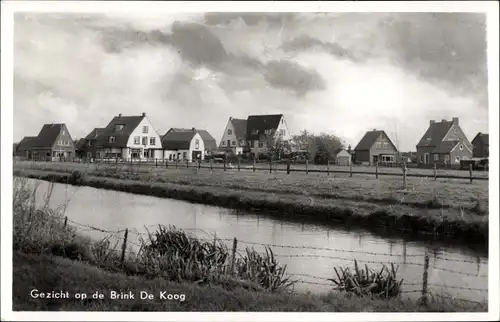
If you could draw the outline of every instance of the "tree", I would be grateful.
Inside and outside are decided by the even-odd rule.
[[[291,151],[289,142],[283,141],[281,137],[276,135],[275,133],[270,133],[265,135],[265,141],[269,158],[273,160],[279,160],[283,157],[282,156],[290,152]]]
[[[333,160],[335,156],[340,150],[344,148],[344,144],[340,138],[332,134],[320,133],[320,135],[316,135],[304,129],[300,134],[293,137],[293,147],[298,151],[307,151],[309,156],[309,160],[319,164],[327,163],[329,160]]]

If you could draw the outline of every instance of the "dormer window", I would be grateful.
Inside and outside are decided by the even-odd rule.
[[[228,129],[227,133],[228,135],[232,135],[232,129]]]
[[[109,139],[109,143],[114,143],[115,141],[115,136],[110,136]]]
[[[257,129],[253,129],[255,130],[252,130],[251,134],[253,135],[257,135],[258,134],[258,130]]]
[[[124,127],[124,125],[120,124],[116,125],[115,126],[115,131],[117,131],[117,132],[122,130]]]
[[[459,147],[460,150],[462,151],[464,147],[463,147],[462,143]]]
[[[148,133],[148,126],[143,126],[142,129],[142,133]]]

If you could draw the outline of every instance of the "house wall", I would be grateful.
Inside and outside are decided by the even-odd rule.
[[[127,149],[128,156],[125,158],[131,158],[131,149],[141,149],[140,159],[144,159],[144,149],[149,149],[158,150],[161,152],[153,152],[152,156],[150,155],[148,159],[154,159],[157,154],[160,159],[162,155],[161,151],[162,151],[161,139],[157,132],[154,129],[152,125],[147,116],[142,119],[142,120],[138,126],[134,130],[129,137],[127,144],[128,151]],[[143,137],[147,137],[147,144],[143,146],[142,141]],[[143,133],[143,126],[148,126],[148,133]],[[150,138],[155,138],[154,145],[150,144]],[[135,137],[140,137],[138,145],[135,142]]]
[[[275,139],[281,138],[282,141],[286,141],[289,142],[291,138],[284,115],[279,122],[278,126],[276,129],[275,135]],[[259,147],[259,141],[254,139],[253,144],[253,148],[252,146],[252,142],[249,142],[250,146],[250,152],[255,154],[256,155],[257,155],[268,152],[267,141],[263,141],[262,143],[262,147]],[[280,130],[284,130],[284,133],[281,137],[280,133]]]
[[[370,160],[370,151],[368,150],[355,150],[355,161],[358,162],[369,162]]]
[[[432,146],[430,147],[417,147],[417,154],[416,152],[417,159],[417,163],[419,163],[420,164],[425,162],[424,155],[426,153],[430,154],[429,155],[430,160],[428,164],[433,164],[431,153],[435,148],[436,147]]]
[[[346,166],[350,165],[351,161],[351,160],[350,156],[337,156],[336,160],[336,164],[340,166]]]
[[[381,134],[377,140],[375,142],[371,148],[368,162],[370,162],[370,165],[373,165],[373,156],[386,155],[392,155],[394,156],[394,160],[396,160],[396,156],[397,152],[396,148],[394,147],[387,136],[383,134]],[[378,162],[382,162],[382,160],[380,156]],[[380,143],[380,147],[379,148],[378,143]],[[386,147],[384,147],[384,142],[386,145]]]
[[[61,130],[54,143],[52,147],[52,155],[54,158],[54,151],[56,154],[60,153],[64,154],[64,157],[68,159],[73,159],[75,156],[75,147],[74,142],[66,126],[64,125]]]
[[[458,124],[453,124],[452,126],[446,135],[443,139],[443,141],[459,141],[463,144],[465,145],[471,150],[473,149],[472,145],[469,141],[461,128]]]
[[[219,148],[226,148],[224,149],[231,148],[234,152],[236,151],[235,147],[243,147],[245,144],[244,140],[238,140],[238,139],[235,133],[233,125],[230,119],[228,122],[225,128],[220,144],[219,143]],[[230,140],[230,146],[226,145],[228,140]],[[231,134],[228,134],[230,130]]]
[[[471,151],[463,144],[464,145],[462,150],[460,150],[460,144],[459,145],[453,149],[450,153],[450,158],[451,164],[460,164],[460,160],[466,160],[471,159],[473,155]]]
[[[480,138],[478,138],[472,141],[473,147],[473,157],[478,158],[485,158],[489,157],[489,145],[485,144],[484,143]]]
[[[202,138],[199,134],[197,132],[191,141],[190,146],[190,151],[188,156],[188,160],[193,161],[192,156],[192,152],[195,151],[200,151],[201,153],[201,160],[203,160],[205,156],[205,149],[204,142]],[[198,146],[197,148],[196,143],[198,140]]]

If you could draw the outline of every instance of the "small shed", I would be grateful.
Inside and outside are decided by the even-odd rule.
[[[341,150],[341,151],[337,153],[336,157],[336,161],[337,165],[344,166],[349,166],[351,162],[351,154],[347,151],[344,149]]]

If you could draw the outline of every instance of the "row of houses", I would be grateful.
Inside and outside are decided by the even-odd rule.
[[[427,165],[442,164],[460,164],[460,160],[467,160],[475,158],[489,158],[489,136],[485,133],[478,133],[470,143],[460,126],[458,117],[453,117],[451,121],[443,120],[439,121],[431,120],[428,128],[416,146],[416,153],[408,153],[405,161],[414,161],[419,164]],[[378,162],[388,163],[400,161],[402,156],[385,131],[376,129],[367,132],[354,149],[354,160],[357,162],[372,165]]]
[[[86,137],[74,142],[65,124],[45,124],[37,136],[24,137],[15,149],[15,156],[39,160],[51,160],[79,158],[96,159],[136,159],[201,160],[215,153],[232,153],[239,155],[248,153],[254,156],[267,153],[269,149],[278,139],[286,145],[291,141],[290,132],[283,114],[264,115],[252,115],[245,119],[229,118],[219,145],[208,131],[194,128],[188,129],[172,128],[162,135],[158,134],[146,114],[136,116],[124,116],[120,114],[112,119],[106,127],[93,129]],[[402,162],[402,158],[426,165],[437,163],[448,164],[459,164],[461,160],[476,158],[484,158],[489,156],[489,145],[488,134],[478,133],[470,143],[461,128],[458,118],[454,117],[451,121],[443,120],[439,122],[431,120],[428,128],[416,146],[416,153],[401,154],[383,129],[368,131],[352,151],[341,150],[335,157],[347,165],[353,160],[358,163],[366,164]]]

